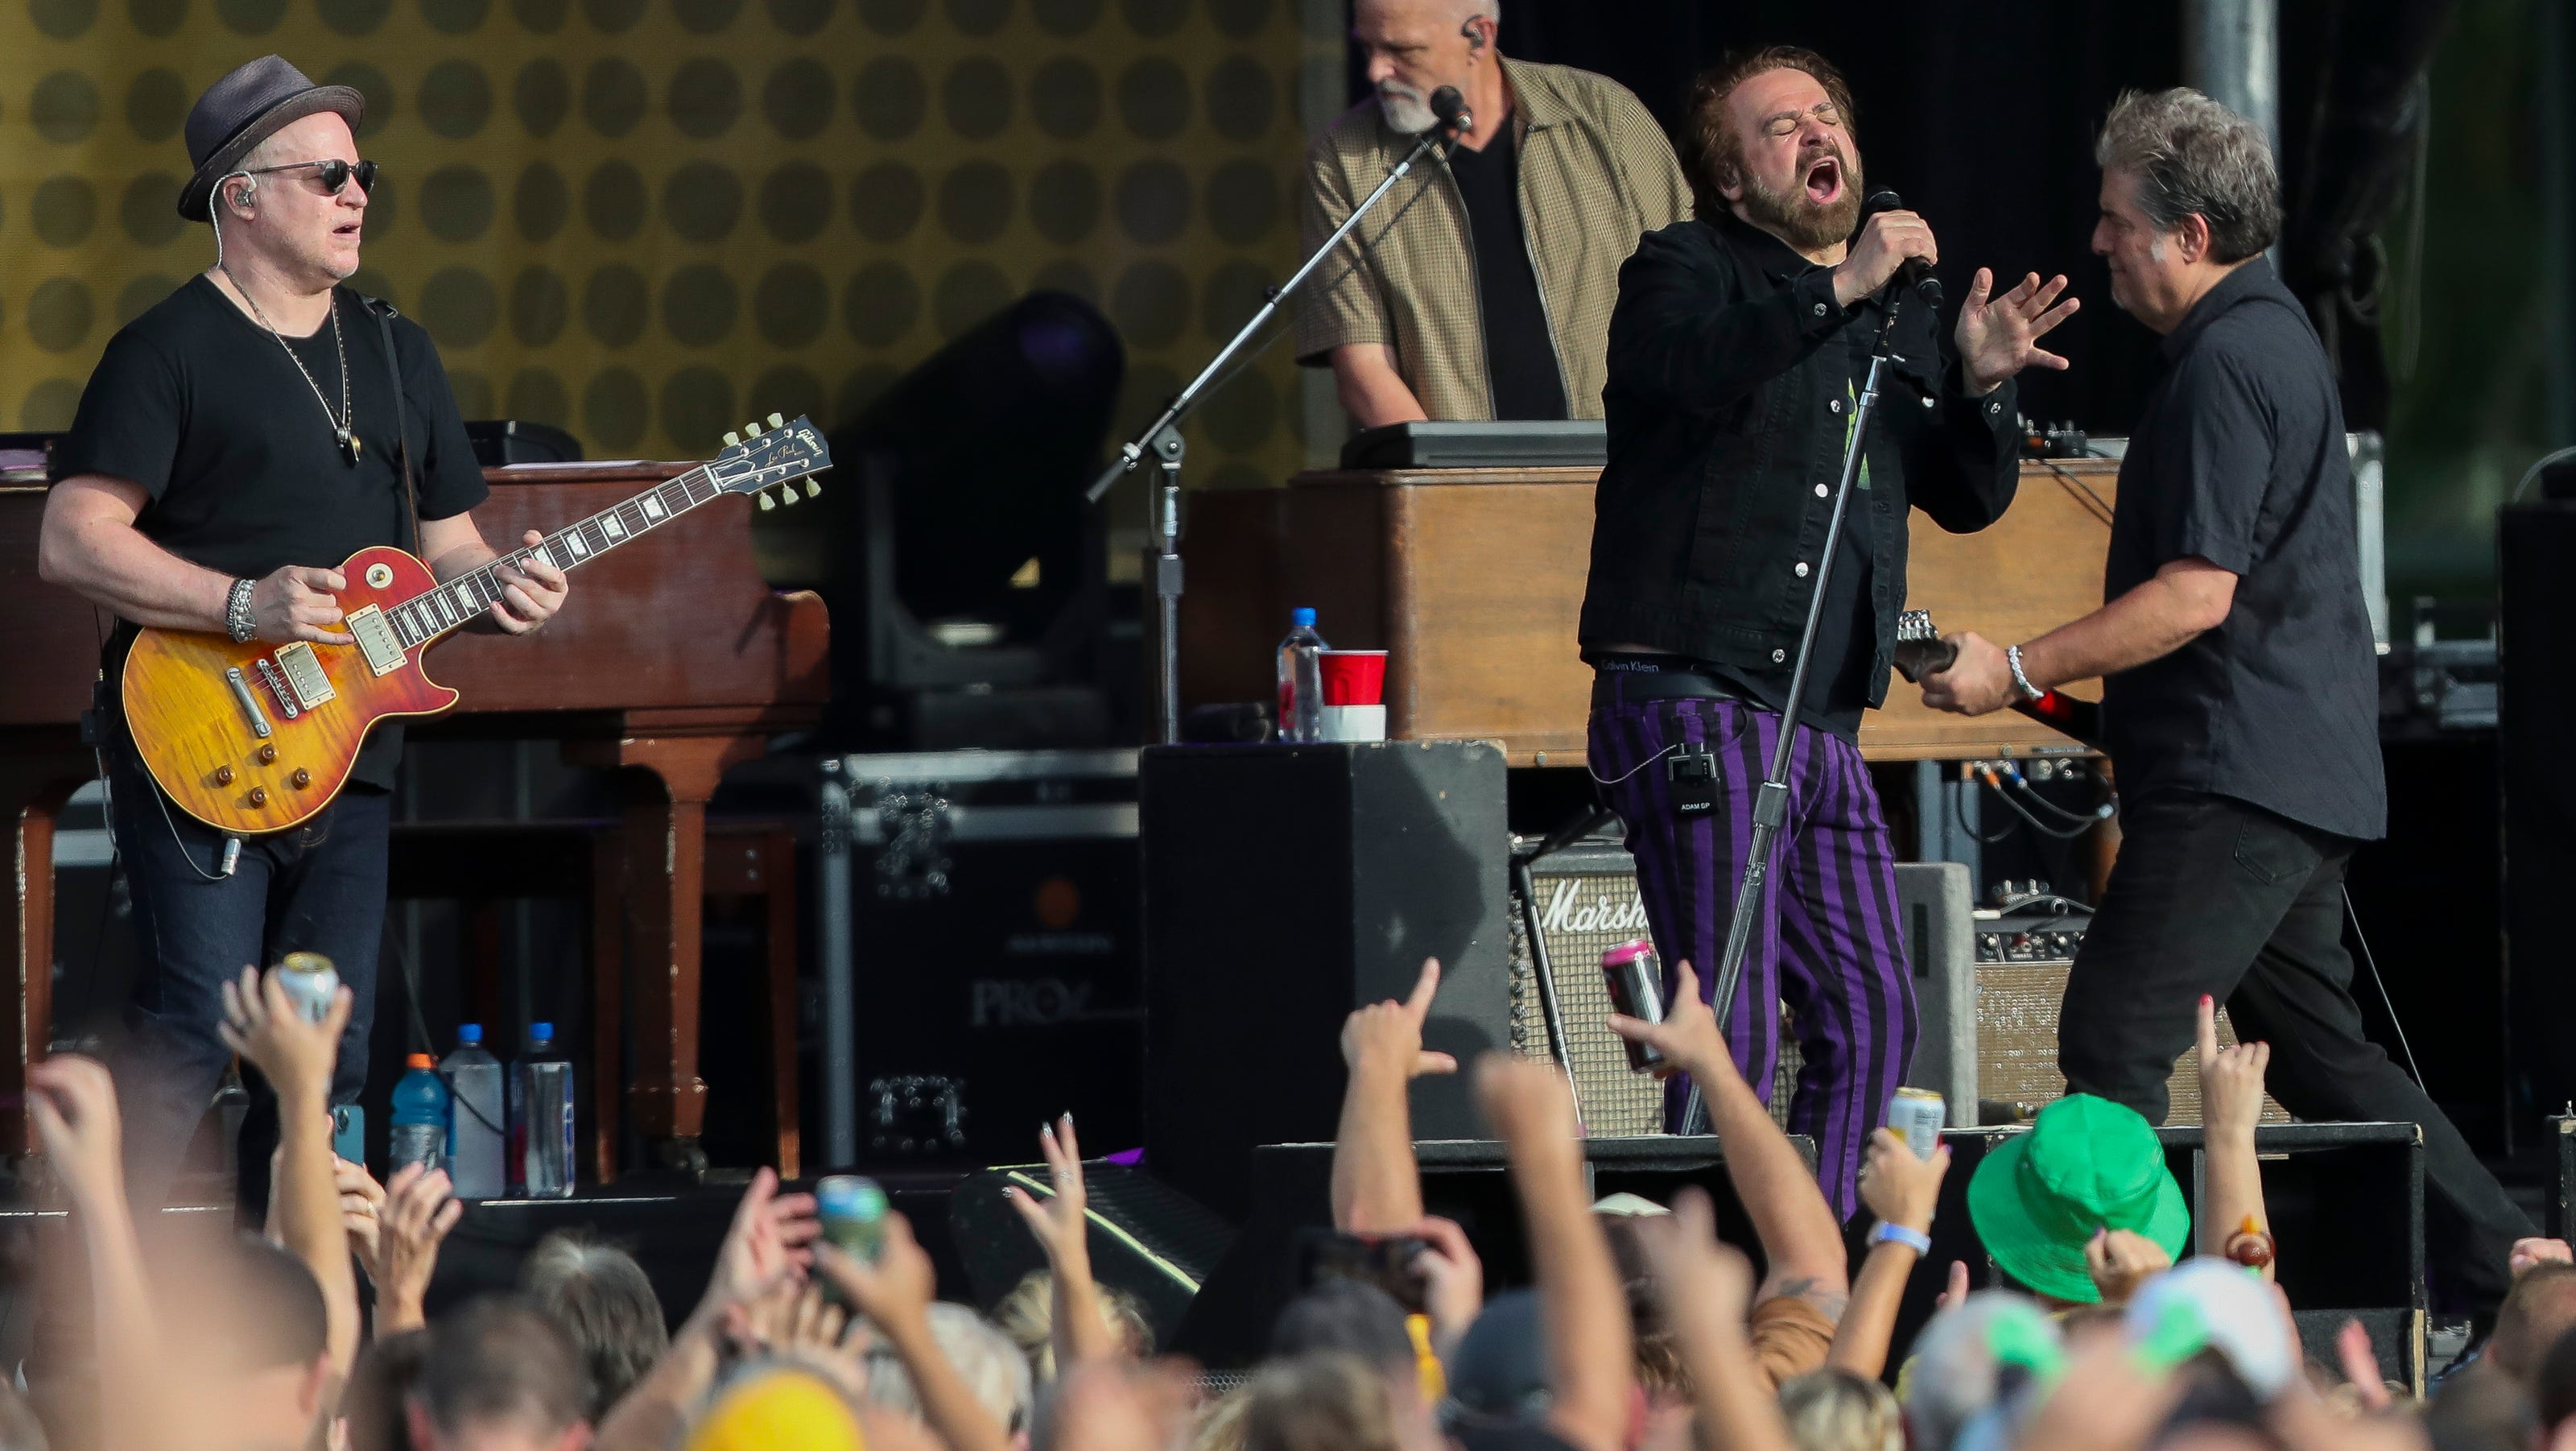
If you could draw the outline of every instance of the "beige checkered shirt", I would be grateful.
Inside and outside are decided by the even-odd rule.
[[[1645,233],[1691,216],[1690,190],[1663,131],[1632,93],[1609,79],[1576,69],[1505,60],[1501,63],[1514,98],[1520,210],[1572,417],[1601,418],[1608,327],[1617,293],[1617,271]],[[1323,366],[1331,349],[1345,344],[1384,343],[1394,348],[1399,372],[1432,419],[1477,420],[1492,417],[1473,251],[1462,197],[1444,162],[1434,156],[1402,179],[1318,273],[1298,312],[1298,361]],[[1373,97],[1342,115],[1308,147],[1310,185],[1302,216],[1303,246],[1314,249],[1411,149],[1415,138],[1392,132]]]

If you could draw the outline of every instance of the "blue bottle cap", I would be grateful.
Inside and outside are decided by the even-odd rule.
[[[554,1036],[554,1026],[549,1022],[536,1022],[531,1025],[530,1034],[532,1040],[540,1042],[550,1042]]]
[[[1297,607],[1292,610],[1292,622],[1294,626],[1311,628],[1317,623],[1317,611],[1311,607]]]
[[[460,1044],[471,1045],[480,1044],[483,1038],[483,1031],[481,1025],[476,1023],[467,1023],[459,1025],[458,1036]]]

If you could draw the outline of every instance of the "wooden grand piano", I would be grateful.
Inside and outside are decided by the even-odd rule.
[[[769,590],[754,563],[745,497],[723,497],[704,507],[706,515],[654,531],[576,571],[567,608],[543,633],[523,639],[460,633],[429,657],[428,674],[464,695],[449,717],[481,735],[556,740],[571,763],[619,769],[623,778],[624,934],[638,1061],[625,1073],[627,1112],[665,1160],[688,1160],[703,1126],[706,1088],[697,1071],[705,807],[725,769],[763,754],[767,736],[816,724],[829,697],[828,619],[819,596]],[[0,481],[0,618],[8,621],[16,656],[0,679],[0,810],[14,829],[13,889],[0,907],[0,938],[13,954],[0,993],[0,1152],[30,1148],[22,1105],[25,1065],[50,1047],[53,938],[52,849],[55,813],[96,767],[79,739],[78,716],[89,706],[104,618],[78,597],[38,580],[35,554],[45,486]],[[629,463],[523,465],[486,470],[493,493],[474,515],[487,541],[504,548],[530,528],[552,531],[690,468],[691,464]]]

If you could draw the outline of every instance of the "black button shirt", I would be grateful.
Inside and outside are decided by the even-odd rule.
[[[2107,680],[2103,722],[2124,798],[2177,790],[2227,795],[2324,831],[2366,840],[2385,834],[2385,784],[2378,738],[2375,652],[2360,582],[2356,523],[2343,419],[2334,380],[2306,313],[2259,256],[2212,287],[2162,344],[2168,370],[2150,394],[2121,468],[2105,581],[2105,600],[2127,593],[2173,560],[2197,556],[2239,576],[2227,620],[2172,653]]]
[[[1448,151],[1450,169],[1466,211],[1475,255],[1481,321],[1494,418],[1501,420],[1562,420],[1568,416],[1566,396],[1543,301],[1524,234],[1518,197],[1515,123],[1506,122],[1481,151],[1457,145]]]
[[[1846,309],[1834,300],[1831,270],[1813,265],[1781,241],[1726,214],[1648,232],[1622,268],[1607,357],[1608,460],[1595,494],[1596,519],[1579,638],[1589,654],[1638,645],[1710,664],[1775,707],[1786,702],[1789,674],[1812,589],[1859,384],[1884,314],[1877,300]],[[1853,490],[1845,521],[1846,550],[1833,572],[1802,719],[1850,735],[1863,708],[1883,701],[1905,589],[1909,510],[1918,507],[1952,533],[1981,529],[2005,512],[2018,486],[2014,384],[1972,396],[1946,347],[1942,319],[1909,296],[1896,320],[1892,344],[1900,361],[1884,381],[1867,442],[1868,487]]]

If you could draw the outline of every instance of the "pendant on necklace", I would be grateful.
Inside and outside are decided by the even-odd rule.
[[[361,442],[350,429],[344,427],[335,430],[338,444],[347,466],[355,467],[359,462],[362,449]]]

